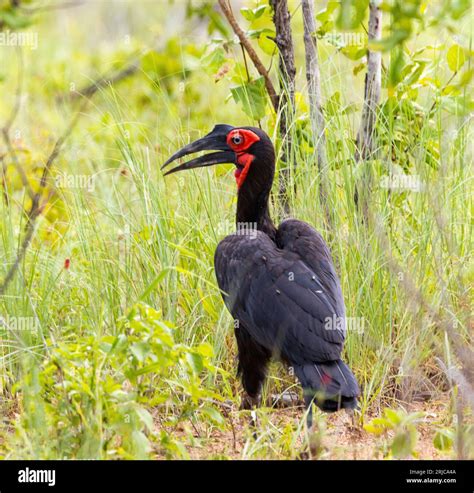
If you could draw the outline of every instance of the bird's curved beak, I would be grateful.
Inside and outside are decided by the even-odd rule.
[[[227,135],[234,127],[227,125],[220,124],[215,126],[213,130],[208,135],[189,144],[184,147],[171,156],[164,164],[161,169],[165,168],[172,162],[184,156],[201,151],[208,150],[222,151],[204,155],[200,157],[193,159],[174,168],[166,172],[164,176],[178,171],[214,165],[222,163],[236,163],[236,155],[227,143]]]

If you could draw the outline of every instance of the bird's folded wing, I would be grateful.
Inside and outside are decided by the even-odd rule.
[[[338,294],[330,291],[335,288],[320,280],[327,274],[323,272],[316,272],[305,263],[298,254],[278,248],[268,236],[260,232],[251,235],[230,235],[218,245],[215,256],[215,267],[217,279],[227,307],[235,319],[243,324],[252,337],[258,342],[269,349],[278,353],[292,363],[321,362],[339,359],[345,335],[343,327],[337,320],[344,315],[343,304],[337,303]]]

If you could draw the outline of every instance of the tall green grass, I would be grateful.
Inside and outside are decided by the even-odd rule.
[[[161,311],[163,319],[173,323],[176,342],[192,346],[207,342],[213,349],[212,363],[227,374],[211,373],[201,382],[208,391],[216,394],[214,405],[225,417],[229,406],[236,412],[240,386],[235,377],[236,352],[231,319],[222,302],[213,271],[213,254],[219,241],[232,231],[236,201],[231,165],[182,173],[164,179],[159,167],[179,147],[209,131],[215,123],[252,124],[232,102],[224,106],[225,87],[207,88],[205,74],[191,74],[188,83],[202,89],[201,101],[191,106],[180,92],[169,91],[161,80],[149,81],[144,73],[132,80],[98,95],[57,163],[57,169],[70,174],[93,174],[95,187],[92,191],[82,188],[57,190],[52,200],[58,215],[56,222],[40,217],[37,235],[6,295],[0,301],[0,313],[29,319],[37,330],[20,332],[5,326],[0,331],[0,379],[1,407],[4,417],[0,430],[0,454],[9,457],[64,457],[72,452],[58,443],[45,451],[45,411],[41,407],[41,387],[35,376],[57,345],[121,334],[120,319],[139,301]],[[470,233],[472,132],[464,116],[447,117],[439,108],[431,117],[437,124],[437,137],[441,153],[435,167],[427,166],[423,157],[433,133],[427,127],[421,131],[412,173],[425,185],[421,192],[390,192],[380,185],[389,165],[384,157],[367,164],[354,162],[354,142],[359,118],[336,111],[327,121],[328,158],[331,165],[329,197],[335,223],[329,231],[318,196],[318,172],[311,152],[300,150],[301,134],[295,122],[288,130],[297,149],[289,183],[291,215],[316,227],[329,243],[341,280],[348,316],[363,321],[363,333],[348,332],[344,356],[362,386],[361,421],[386,406],[396,406],[419,399],[437,399],[450,387],[439,361],[450,367],[454,362],[450,340],[404,288],[403,277],[408,274],[434,308],[456,320],[456,330],[467,344],[469,336],[466,317],[469,255],[473,245]],[[272,421],[272,411],[266,408],[260,412],[259,438],[253,441],[250,431],[242,453],[243,457],[294,456],[302,438],[303,418],[279,428]],[[2,223],[0,229],[4,273],[15,258],[25,220],[20,207],[27,199],[17,190],[10,191],[14,204],[1,203]],[[353,199],[355,186],[361,184],[362,166],[371,166],[372,186],[368,194],[375,222],[363,225]],[[294,378],[276,364],[270,374],[264,397],[286,389],[297,390]],[[327,96],[344,87],[345,77],[329,59],[322,69],[333,75],[325,79],[323,90]],[[44,111],[43,124],[61,119],[40,100],[52,95],[39,92],[34,107]],[[98,418],[91,433],[103,438],[109,424]],[[83,456],[101,457],[101,444],[82,450]],[[187,418],[193,427],[207,426],[204,414]],[[380,125],[378,131],[389,143],[393,136],[393,127]],[[261,123],[278,145],[280,139],[268,120]],[[231,418],[208,424],[229,432]],[[389,258],[394,258],[405,269],[398,274],[389,268]],[[271,201],[276,222],[281,209],[276,192]],[[32,134],[31,141],[41,150],[43,141]],[[134,94],[145,94],[146,104],[140,104]],[[105,368],[99,378],[107,378],[112,370]],[[33,122],[22,116],[25,129]],[[69,269],[64,268],[65,258],[71,259]],[[343,97],[343,104],[350,104],[350,95]],[[169,413],[180,414],[175,404]],[[382,242],[386,235],[390,252]],[[432,103],[428,94],[426,108]]]

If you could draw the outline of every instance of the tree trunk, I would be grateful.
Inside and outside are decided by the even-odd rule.
[[[367,71],[365,81],[365,88],[364,103],[360,127],[357,137],[355,157],[356,161],[367,160],[373,157],[375,151],[374,147],[374,135],[376,119],[376,114],[381,92],[381,69],[382,55],[380,51],[373,51],[369,49],[367,55]],[[379,7],[381,0],[371,0],[369,4],[369,27],[368,38],[370,43],[371,40],[379,40],[381,37],[382,21],[382,13]],[[361,198],[362,213],[365,219],[368,220],[368,213],[367,209],[368,205],[367,199],[369,195],[371,186],[371,171],[366,164],[364,170],[362,184],[363,191],[362,193],[363,197],[359,197],[359,193],[356,186],[354,198],[357,206],[359,203],[359,198]]]
[[[290,22],[291,18],[289,13],[287,0],[270,0],[270,4],[273,10],[273,20],[276,32],[276,42],[279,52],[279,76],[280,86],[279,109],[280,114],[279,123],[279,131],[282,142],[282,155],[281,159],[283,166],[280,173],[279,193],[285,213],[289,213],[288,196],[288,188],[290,173],[290,167],[293,160],[291,132],[289,128],[294,119],[294,107],[295,79],[296,73],[294,51]]]
[[[328,202],[328,165],[326,153],[325,124],[324,116],[322,110],[322,102],[320,76],[317,49],[317,41],[315,35],[316,27],[315,23],[314,0],[302,0],[302,11],[304,27],[304,37],[306,72],[306,76],[308,87],[308,92],[310,116],[313,138],[313,143],[320,176],[319,191],[320,201],[323,208],[327,224],[330,227],[332,223],[331,213]]]
[[[377,107],[380,99],[381,89],[381,67],[382,55],[380,51],[376,51],[368,50],[367,59],[367,72],[365,82],[365,89],[364,104],[361,123],[357,138],[357,152],[356,156],[357,160],[366,160],[374,153],[374,131]],[[379,1],[375,0],[370,2],[369,30],[368,35],[369,42],[372,40],[379,40],[381,37],[382,17],[382,13],[379,7]]]

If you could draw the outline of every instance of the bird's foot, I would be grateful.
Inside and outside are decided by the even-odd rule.
[[[362,431],[360,424],[360,412],[356,411],[352,409],[346,409],[346,414],[348,418],[348,422],[347,426],[349,431],[354,434],[356,435],[360,435]]]
[[[249,423],[252,430],[252,435],[254,439],[257,439],[257,433],[256,431],[258,423],[257,414],[255,410],[260,404],[260,395],[255,396],[251,396],[247,393],[243,393],[241,401],[240,410],[250,410],[250,418]]]
[[[246,393],[244,393],[241,398],[240,410],[251,410],[256,407],[260,406],[260,395],[254,396],[252,396]]]

